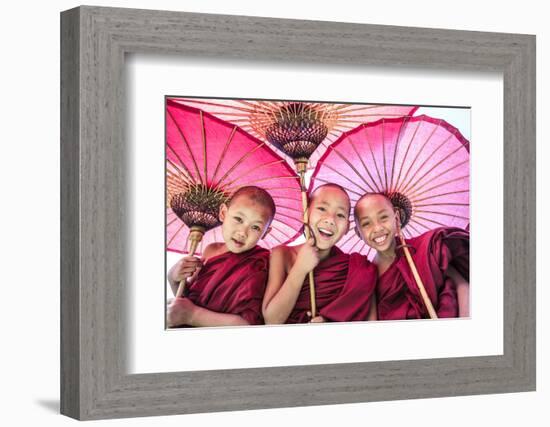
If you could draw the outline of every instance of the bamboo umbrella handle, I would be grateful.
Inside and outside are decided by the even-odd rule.
[[[190,244],[189,255],[192,256],[195,254],[197,246],[200,241],[200,239],[191,239]],[[186,278],[185,280],[180,281],[176,295],[176,298],[180,298],[184,294],[186,282]]]
[[[307,241],[311,237],[310,234],[308,224],[307,211],[308,207],[307,196],[305,189],[304,180],[304,174],[300,172],[300,177],[302,192],[303,219],[305,236]],[[311,316],[312,320],[316,315],[316,297],[314,279],[313,271],[310,271],[308,275],[309,282],[310,296]]]
[[[407,246],[401,234],[398,234],[408,263],[410,267],[424,303],[428,311],[429,315],[431,319],[437,319],[438,317],[431,301],[428,296],[422,281],[418,273],[417,269]]]

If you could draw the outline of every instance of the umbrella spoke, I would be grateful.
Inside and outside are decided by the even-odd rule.
[[[440,222],[432,219],[426,218],[420,216],[416,216],[415,218],[415,222],[418,224],[422,225],[419,220],[421,220],[427,222],[433,223],[439,226],[446,226],[446,224]],[[429,230],[432,228],[425,227]],[[413,221],[412,218],[411,221]]]
[[[390,186],[386,189],[390,192],[392,192],[394,188],[395,168],[395,164],[397,156],[397,152],[400,144],[403,132],[406,127],[408,123],[409,117],[405,117],[399,128],[399,131],[396,139],[394,152],[393,155],[393,160],[392,164],[391,173]]]
[[[424,183],[419,187],[417,187],[418,183],[418,181],[411,189],[410,187],[409,191],[413,191],[413,189],[419,190],[423,188],[431,182],[440,177],[459,167],[469,163],[469,158],[462,162],[457,164],[453,166],[448,169],[444,170],[435,176],[431,178],[431,180]]]
[[[382,145],[383,163],[384,169],[385,187],[387,191],[389,189],[388,184],[388,180],[386,162],[385,141],[385,131],[384,133],[385,126],[385,122],[384,118],[382,119],[381,130]]]
[[[280,159],[273,161],[255,166],[237,177],[226,183],[223,185],[230,186],[233,184],[237,181],[243,178],[249,174],[259,169],[281,163],[283,163],[286,161],[283,159]]]
[[[187,171],[185,173],[175,164],[169,159],[166,159],[169,164],[174,168],[177,173],[176,175],[174,172],[167,168],[167,173],[175,179],[180,178],[185,184],[189,185],[194,183],[194,180],[186,175]]]
[[[416,203],[423,201],[430,200],[440,197],[457,194],[468,193],[469,193],[469,189],[465,190],[460,190],[443,193],[437,194],[422,198],[423,199],[411,199],[411,202],[416,206],[421,206]]]
[[[183,133],[182,129],[181,129],[179,124],[174,118],[170,110],[167,110],[167,112],[170,117],[174,123],[174,124],[186,147],[193,162],[195,169],[196,170],[198,179],[204,184],[201,177],[196,161],[189,144]],[[179,157],[175,152],[170,145],[171,144],[167,144],[172,150],[176,155],[182,164],[184,164],[183,163]]]
[[[236,132],[237,128],[238,127],[234,126],[228,138],[225,143],[224,148],[221,155],[218,163],[214,172],[212,179],[212,183],[215,187],[215,179],[219,170],[219,169],[225,158],[226,153],[229,146],[233,140],[233,138]]]
[[[412,141],[414,140],[422,122],[418,120],[418,123],[408,144],[407,143],[405,154],[401,162],[399,173],[397,178],[395,187],[398,192],[401,185],[401,175],[409,153],[412,145]],[[408,171],[405,173],[408,174]],[[403,178],[406,179],[406,177]]]
[[[368,187],[372,189],[370,185],[363,177],[351,162],[343,156],[337,148],[334,148],[333,151],[334,152],[354,171],[358,178],[362,180]],[[364,189],[361,187],[360,187],[360,188]]]
[[[371,144],[370,138],[367,138],[365,134],[365,138],[369,147],[369,148],[374,165],[379,179],[380,184],[382,185],[382,179],[380,173],[375,157]]]
[[[274,177],[270,176],[271,177],[266,177],[250,181],[247,182],[247,185],[251,185],[268,180],[281,179],[289,179],[296,180],[296,176],[278,176]],[[242,186],[233,186],[229,187],[224,187],[224,191],[231,192],[241,187]]]
[[[455,218],[466,220],[468,221],[469,219],[468,217],[464,217],[459,215],[443,212],[426,210],[415,210],[415,213],[428,213],[432,214],[445,216]]]
[[[330,166],[330,165],[326,164],[325,167],[331,170],[335,173],[351,183],[353,185],[357,187],[362,191],[361,195],[368,191],[362,187],[348,177],[343,174]],[[321,178],[317,178],[315,179],[325,183],[332,183]],[[347,189],[348,191],[353,192],[356,194],[360,194],[359,193],[352,191],[354,190]]]
[[[175,222],[179,220],[179,219],[176,215],[176,218],[175,218],[168,223],[167,222],[166,226],[170,226],[171,225]]]
[[[365,170],[365,171],[370,178],[373,184],[376,188],[376,190],[370,185],[367,184],[372,192],[381,192],[381,190],[379,189],[375,179],[373,178],[364,161],[362,157],[359,153],[352,139],[350,137],[350,144],[355,152],[362,165]]]
[[[345,241],[341,243],[341,246],[345,246],[351,239],[355,237],[358,238],[354,231],[352,230],[349,231],[351,232],[348,232],[349,235]]]
[[[317,181],[319,181],[325,184],[332,184],[333,182],[317,177],[314,179]],[[355,191],[348,188],[346,188],[346,191],[354,194],[358,196],[359,197],[360,197],[365,193],[359,193]],[[325,166],[329,167],[326,165],[325,165]]]
[[[199,113],[201,125],[201,132],[203,147],[203,154],[204,176],[205,181],[204,179],[205,184],[208,184],[207,167],[206,143],[206,131],[205,127],[203,114],[202,110],[199,110]]]
[[[406,189],[410,183],[414,178],[417,174],[419,170],[421,170],[434,153],[434,150],[429,154],[428,159],[421,164],[419,168],[416,169],[410,179],[405,183],[409,174],[413,169],[413,167],[416,163],[422,153],[423,153],[424,149],[428,144],[438,128],[441,121],[440,121],[437,126],[434,126],[430,134],[424,142],[416,154],[411,164],[408,169],[405,177],[403,180],[404,184],[398,191],[403,194],[406,194]]]
[[[416,203],[415,208],[419,207],[436,206],[469,206],[469,203],[460,203],[456,202],[456,203],[449,202],[447,203],[435,203],[421,204],[417,204]]]
[[[170,245],[175,238],[181,231],[186,226],[182,221],[182,224],[178,229],[172,236],[170,240],[168,241],[167,246],[171,246]]]
[[[177,165],[173,162],[167,157],[166,156],[166,161],[175,169],[184,176],[184,178],[188,183],[192,183],[195,181],[193,177],[193,176],[184,163],[178,155],[168,143],[167,146],[173,153],[181,164],[181,167],[183,167],[183,170]],[[182,172],[185,171],[185,174]]]
[[[255,152],[265,145],[265,142],[260,143],[262,144],[258,144],[255,148],[250,151],[248,151],[236,161],[233,165],[224,175],[219,181],[218,184],[221,184],[228,175],[245,160],[249,157]]]
[[[413,220],[411,220],[407,225],[406,230],[405,228],[404,232],[409,230],[407,229],[410,228],[418,235],[422,233],[418,230],[412,224]],[[416,221],[413,222],[417,223]],[[411,234],[410,232],[409,234]]]
[[[420,192],[411,192],[410,195],[411,200],[419,196],[435,189],[460,180],[465,179],[469,179],[469,175],[465,175],[460,177],[451,179],[431,187]],[[421,190],[422,188],[421,186],[421,188],[416,190]],[[470,190],[466,190],[464,191],[468,191]],[[457,191],[460,192],[462,191]]]
[[[446,156],[442,159],[441,159],[419,178],[415,181],[413,181],[418,174],[435,154],[441,148],[446,144],[447,144],[450,139],[453,135],[451,134],[448,138],[443,141],[436,149],[431,151],[428,157],[422,164],[415,172],[415,173],[408,182],[403,189],[403,192],[407,192],[409,186],[412,184],[411,190],[416,185],[426,176],[434,169],[450,157],[461,149],[461,147],[459,147],[455,150]]]

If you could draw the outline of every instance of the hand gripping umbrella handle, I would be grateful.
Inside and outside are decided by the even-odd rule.
[[[419,275],[415,264],[413,260],[407,245],[406,244],[400,232],[399,237],[408,263],[410,267],[424,303],[428,311],[429,315],[431,319],[436,319],[438,318],[437,314],[429,297],[426,291],[422,281]]]
[[[203,232],[196,230],[192,229],[189,235],[190,246],[189,249],[189,256],[193,256],[195,253],[198,245],[202,239]],[[180,298],[184,294],[186,282],[186,278],[185,280],[180,281],[176,295],[176,298]]]

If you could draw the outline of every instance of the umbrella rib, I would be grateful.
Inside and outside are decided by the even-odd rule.
[[[406,174],[403,180],[403,184],[398,191],[405,195],[406,190],[410,183],[431,157],[437,149],[429,154],[427,160],[423,162],[417,170],[413,172],[413,175],[407,180],[414,166],[435,133],[439,127],[440,121],[437,125],[433,127],[432,131],[423,143],[417,153],[416,153],[414,158],[408,169]]]
[[[414,190],[416,191],[421,190],[427,185],[431,182],[440,177],[461,166],[465,164],[469,163],[469,159],[466,160],[453,166],[448,169],[444,170],[440,173],[433,177],[432,178],[431,180],[424,183],[419,187],[417,187],[418,181],[417,182],[414,186],[409,189],[409,191],[413,191]]]
[[[184,135],[182,130],[170,111],[171,110],[167,110],[168,113],[175,125],[177,129],[187,148],[193,162],[198,177],[202,184],[202,179],[195,159],[190,146],[187,140]],[[179,158],[173,149],[171,148],[169,142],[167,145],[169,146],[176,155]],[[181,158],[180,161],[181,163]]]
[[[226,153],[228,148],[231,143],[238,127],[234,126],[228,138],[225,143],[224,148],[220,157],[220,159],[216,167],[214,174],[212,178],[212,183],[214,184],[215,183],[215,179],[219,170],[219,169],[225,158]]]
[[[296,176],[279,176],[273,177],[269,176],[271,177],[266,177],[248,182],[247,185],[251,185],[256,183],[274,179],[291,179],[296,180]],[[224,191],[228,191],[230,192],[234,190],[232,189],[239,188],[241,187],[239,186],[234,186],[232,187],[226,187],[225,186]]]
[[[354,230],[350,231],[350,234],[345,241],[341,243],[341,246],[345,246],[353,237],[357,237],[358,238],[354,231],[352,231]]]
[[[286,161],[283,159],[280,159],[266,163],[258,165],[250,169],[239,176],[230,181],[224,185],[229,186],[233,184],[247,175],[261,168],[274,165],[277,164],[283,163]]]
[[[374,192],[381,192],[381,190],[379,189],[375,179],[373,178],[364,161],[362,157],[359,153],[357,148],[354,143],[352,139],[350,138],[349,140],[351,145],[360,161],[362,165],[372,182],[376,188],[376,191],[371,185],[367,184],[373,193]]]
[[[388,180],[386,163],[385,142],[385,134],[384,130],[385,126],[385,121],[386,120],[382,119],[381,131],[382,139],[382,143],[383,163],[384,170],[385,186],[386,190],[389,190],[388,184]]]
[[[407,225],[409,227],[414,230],[417,234],[421,234],[412,224],[410,221]],[[408,230],[404,230],[407,231],[408,233]]]
[[[332,181],[328,181],[324,179],[317,177],[315,177],[316,182],[317,180],[323,183],[327,184],[331,184],[333,183]],[[365,194],[363,193],[359,193],[355,191],[348,188],[345,190],[356,195],[359,197],[360,197]],[[328,164],[323,166],[327,166],[328,168]]]
[[[208,185],[207,167],[206,138],[206,131],[204,122],[203,111],[199,110],[200,119],[201,125],[201,134],[202,138],[203,152],[204,174],[205,184]]]
[[[438,203],[420,204],[416,204],[415,207],[419,207],[436,206],[469,206],[469,203],[461,203],[455,202],[457,203],[448,202],[450,203]]]
[[[450,213],[436,211],[424,210],[415,210],[415,212],[420,213],[427,213],[444,216],[455,218],[463,219],[464,220],[469,220],[469,218],[454,214],[450,214]]]
[[[340,157],[355,173],[372,191],[372,188],[367,181],[363,178],[359,172],[351,162],[343,156],[337,148],[334,148],[333,151],[340,156]],[[360,186],[361,190],[365,191],[367,190]]]
[[[183,223],[182,224],[178,230],[173,234],[171,238],[167,244],[167,246],[171,246],[170,245],[175,238],[186,225],[187,224]]]
[[[457,181],[464,179],[469,178],[469,175],[465,175],[460,177],[459,177],[443,182],[424,190],[425,191],[417,192],[412,192],[410,195],[411,199],[425,193],[437,188],[438,188],[451,183]],[[421,188],[417,190],[421,190],[423,188]]]
[[[168,227],[174,223],[175,222],[179,220],[179,219],[176,215],[176,218],[175,218],[168,223],[167,224],[166,226]]]
[[[407,160],[410,149],[412,146],[412,142],[415,138],[418,131],[422,122],[418,120],[418,123],[410,139],[408,144],[402,161],[401,162],[399,173],[396,182],[395,187],[396,191],[399,191],[401,184],[401,175],[403,171],[403,168]],[[404,176],[403,180],[407,178],[405,177]],[[405,173],[408,174],[408,172]]]
[[[390,185],[389,192],[393,191],[394,187],[395,169],[395,164],[397,156],[397,152],[401,141],[402,135],[407,123],[406,124],[405,120],[410,120],[410,118],[408,117],[403,119],[403,121],[400,126],[398,134],[396,140],[394,152],[393,157]]]
[[[357,187],[359,187],[363,192],[367,191],[362,187],[360,186],[349,178],[344,175],[335,169],[331,166],[327,164],[323,165],[330,170],[331,170]],[[325,183],[332,183],[321,178],[315,177],[315,179]],[[349,189],[345,189],[347,190],[354,193],[360,195],[358,196],[362,196],[364,193],[361,194]]]
[[[440,165],[444,161],[449,158],[452,154],[456,153],[461,147],[460,147],[442,159],[433,166],[423,175],[419,178],[413,183],[414,178],[416,177],[432,157],[450,140],[453,135],[451,133],[436,149],[431,151],[428,157],[422,164],[414,173],[414,174],[407,183],[403,189],[403,192],[406,192],[408,188],[412,185],[411,189],[436,167]]]
[[[244,111],[250,111],[246,109],[235,105],[221,104],[212,102],[196,100],[192,99],[184,98],[180,100],[176,99],[175,100],[176,102],[183,103],[192,103],[212,106],[226,108],[226,109],[231,108]]]
[[[234,164],[225,174],[219,181],[218,183],[221,184],[224,179],[237,167],[247,158],[259,149],[265,145],[265,142],[262,142],[262,143],[258,145],[253,149],[252,150],[245,153],[242,157],[237,160]]]
[[[357,245],[363,243],[362,239],[357,238],[356,242],[354,244],[351,248],[348,249],[348,253],[351,253]]]
[[[278,238],[274,233],[272,233],[273,230],[277,231],[282,234],[284,235],[284,233],[280,230],[274,226],[274,224],[271,225],[272,231],[264,238],[272,238],[278,242],[279,244],[283,244],[283,241]]]
[[[166,161],[177,171],[177,175],[172,171],[170,171],[167,167],[166,171],[167,173],[172,175],[173,176],[177,176],[181,177],[183,181],[187,184],[193,184],[193,180],[191,175],[187,175],[191,173],[185,168],[185,165],[183,165],[186,173],[182,173],[184,172],[175,164],[169,159],[167,157]]]
[[[374,163],[377,174],[381,184],[382,184],[382,180],[378,166],[375,158],[373,150],[371,144],[370,138],[365,137],[366,140],[369,147],[369,150],[371,154],[372,159]]]
[[[415,222],[419,224],[420,224],[419,219],[424,221],[429,222],[436,224],[440,226],[446,227],[447,225],[438,221],[433,220],[428,218],[425,218],[420,216],[416,216]],[[427,228],[428,230],[431,228]]]
[[[450,195],[454,194],[467,193],[469,192],[469,188],[465,190],[460,190],[443,193],[428,196],[421,199],[415,199],[411,198],[411,202],[416,206],[420,205],[416,205],[416,203],[427,200],[433,199],[439,197]]]
[[[281,211],[277,211],[275,217],[282,216],[289,219],[293,220],[301,224],[301,225],[303,224],[302,217],[297,217],[299,218],[280,212]],[[283,223],[285,222],[281,221],[279,221]]]

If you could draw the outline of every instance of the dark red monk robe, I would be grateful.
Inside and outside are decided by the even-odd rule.
[[[363,321],[367,319],[372,297],[375,290],[377,271],[375,265],[369,262],[366,257],[358,254],[346,254],[336,247],[333,247],[328,258],[320,262],[314,270],[314,278],[316,294],[316,303],[318,314],[322,316],[328,321]],[[309,280],[307,277],[302,287],[296,304],[286,323],[306,323],[312,319],[306,313],[311,310],[310,303]]]
[[[250,324],[264,324],[261,309],[262,301],[265,290],[268,274],[269,258],[270,254],[268,250],[257,247],[243,253],[236,254],[227,252],[208,259],[198,274],[196,280],[191,284],[187,286],[186,295],[194,304],[215,312],[233,314],[241,316]]]
[[[438,316],[442,318],[458,316],[458,303],[455,283],[446,275],[448,267],[452,266],[469,282],[469,232],[458,228],[438,228],[425,233],[419,236],[406,240],[412,257],[424,286]],[[396,258],[389,268],[378,278],[377,293],[378,320],[384,320],[430,318],[424,304],[410,268],[402,249],[398,249]]]

